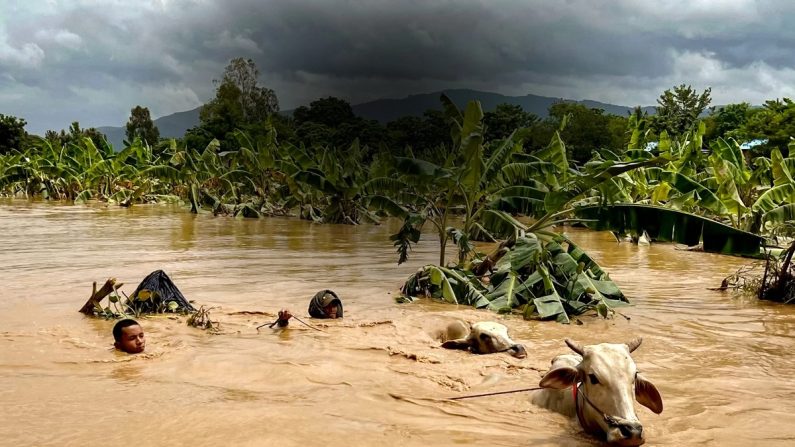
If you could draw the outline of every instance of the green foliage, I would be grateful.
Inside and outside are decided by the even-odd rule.
[[[628,300],[600,267],[578,247],[563,236],[538,236],[533,233],[502,243],[500,248],[482,261],[477,261],[467,265],[451,268],[428,265],[409,277],[401,291],[406,296],[425,296],[451,303],[468,305],[501,313],[522,313],[526,319],[551,319],[568,324],[571,317],[592,310],[605,317],[613,312],[613,308],[628,304]],[[491,263],[489,269],[482,269],[484,263]]]
[[[24,119],[8,115],[0,114],[0,155],[9,153],[16,150],[19,151],[23,150],[27,137],[27,133],[24,128],[27,124]]]
[[[449,145],[449,127],[445,121],[444,113],[437,110],[427,110],[421,118],[411,116],[399,118],[386,124],[387,135],[393,153],[405,156],[413,155],[438,164],[443,163],[446,157],[445,151],[438,148]]]
[[[711,88],[707,88],[700,94],[689,85],[681,84],[663,92],[657,101],[658,105],[653,121],[655,133],[666,132],[670,135],[677,136],[683,134],[694,126],[702,112],[708,107],[711,101]]]
[[[549,109],[549,114],[553,125],[559,128],[565,116],[568,121],[560,132],[560,136],[566,143],[568,157],[572,160],[583,163],[591,158],[592,151],[607,148],[623,148],[627,122],[626,118],[605,114],[602,109],[590,108],[580,104],[569,102],[560,102],[552,105]]]
[[[234,58],[226,67],[222,79],[213,81],[217,87],[215,97],[200,109],[200,125],[186,132],[185,141],[189,147],[205,148],[213,139],[218,140],[222,151],[237,150],[235,130],[242,129],[256,134],[262,131],[267,118],[279,110],[278,100],[274,91],[258,84],[259,71],[252,59]]]
[[[749,138],[767,139],[768,143],[764,146],[768,149],[777,148],[785,152],[792,138],[795,134],[795,104],[790,98],[784,98],[781,100],[770,100],[766,101],[762,108],[750,112],[746,122],[740,129],[743,136]]]
[[[101,302],[94,301],[93,315],[107,319],[132,318],[138,318],[144,313],[151,314],[176,313],[187,314],[186,310],[180,308],[179,304],[175,301],[165,301],[155,292],[151,292],[145,289],[140,290],[139,293],[131,297],[124,295],[119,295],[117,288],[112,293],[108,295],[108,304],[103,306]],[[151,305],[147,307],[153,310],[151,311],[143,312],[140,305],[146,303]],[[201,315],[198,311],[195,315]],[[203,318],[209,318],[208,314]]]
[[[521,106],[508,104],[498,104],[494,111],[485,113],[483,121],[485,132],[484,137],[486,141],[498,140],[506,138],[517,129],[530,127],[533,124],[540,122],[541,120],[537,115],[530,113],[524,111]]]
[[[718,138],[734,138],[742,141],[748,139],[742,129],[743,129],[751,113],[750,103],[745,103],[730,104],[713,111],[710,116],[714,121],[714,128],[712,132],[708,132],[706,136],[710,140]]]
[[[152,120],[148,108],[138,105],[131,110],[131,114],[126,126],[126,139],[131,142],[137,138],[139,138],[146,144],[153,146],[157,144],[159,140],[159,131]]]

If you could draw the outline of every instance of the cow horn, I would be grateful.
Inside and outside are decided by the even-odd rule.
[[[584,356],[584,351],[582,345],[570,339],[566,338],[565,341],[568,347],[578,354]]]
[[[631,353],[638,348],[641,344],[643,340],[642,337],[639,337],[634,339],[627,343],[626,344],[628,348],[630,353]]]

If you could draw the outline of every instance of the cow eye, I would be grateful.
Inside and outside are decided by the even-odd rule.
[[[595,385],[599,384],[599,381],[595,374],[592,373],[588,374],[588,376],[591,383],[591,384]]]
[[[482,333],[479,336],[479,338],[483,341],[487,341],[491,338],[488,334]]]

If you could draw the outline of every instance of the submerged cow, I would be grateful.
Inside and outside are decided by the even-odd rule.
[[[449,324],[441,337],[443,342],[442,347],[449,349],[457,349],[468,350],[477,354],[487,354],[501,352],[506,352],[517,358],[525,358],[527,354],[525,347],[514,342],[508,335],[507,327],[499,323],[493,322],[478,322],[470,325],[462,321],[456,321]]]
[[[567,338],[566,343],[577,355],[563,354],[554,358],[550,369],[541,380],[540,385],[543,389],[534,393],[532,400],[534,404],[577,418],[584,429],[591,434],[602,435],[608,443],[623,446],[639,446],[645,442],[643,428],[635,413],[634,400],[658,414],[663,411],[662,398],[654,385],[639,374],[630,354],[641,345],[642,339],[638,338],[626,344],[602,344],[583,346]]]

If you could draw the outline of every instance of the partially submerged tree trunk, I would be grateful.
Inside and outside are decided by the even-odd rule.
[[[97,290],[97,283],[93,282],[93,290],[91,295],[89,298],[79,311],[80,312],[87,315],[94,315],[95,306],[99,304],[103,298],[110,294],[123,285],[123,283],[116,284],[116,278],[109,278],[102,287],[101,289]]]

